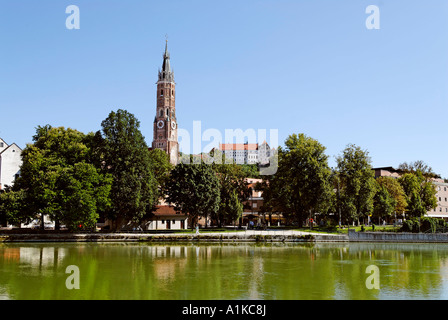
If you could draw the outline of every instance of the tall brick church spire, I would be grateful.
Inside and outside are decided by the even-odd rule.
[[[178,164],[179,154],[177,126],[175,103],[175,88],[174,75],[170,65],[170,55],[168,51],[168,40],[167,40],[163,57],[162,70],[159,69],[157,87],[157,94],[156,115],[154,121],[154,130],[152,148],[164,150],[169,156],[171,164]]]
[[[168,51],[168,40],[166,40],[165,53],[164,51],[162,68],[161,72],[159,69],[159,78],[158,76],[159,81],[164,81],[162,80],[170,81],[174,82],[174,74],[171,69],[170,62],[170,55]]]

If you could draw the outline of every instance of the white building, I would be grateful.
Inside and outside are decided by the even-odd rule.
[[[188,229],[188,215],[183,213],[177,213],[174,209],[174,207],[166,204],[162,204],[157,206],[154,215],[153,219],[146,224],[146,230],[159,230],[182,229]]]
[[[16,178],[16,177],[20,175],[20,169],[22,162],[21,155],[22,149],[15,143],[8,145],[4,140],[0,138],[0,189],[3,189],[7,186],[12,186]]]
[[[225,154],[226,158],[233,159],[234,163],[241,164],[265,164],[269,163],[269,159],[271,155],[272,151],[265,140],[260,146],[258,143],[246,143],[240,144],[236,143],[224,144],[220,144],[218,151]]]
[[[432,211],[428,212],[428,216],[433,217],[448,219],[448,183],[445,183],[443,179],[435,179],[433,182],[436,188],[437,207]]]

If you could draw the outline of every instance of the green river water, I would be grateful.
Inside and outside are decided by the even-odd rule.
[[[204,244],[181,243],[159,244],[136,243],[5,243],[0,245],[0,299],[63,299],[176,300],[235,300],[260,299],[264,300],[319,299],[448,299],[448,244],[391,244],[333,243],[301,244]],[[66,273],[68,266],[76,266],[79,271],[79,289],[68,289],[65,282],[72,273]],[[366,282],[371,274],[366,272],[371,265],[376,266],[378,276],[375,280],[380,289],[366,287]]]

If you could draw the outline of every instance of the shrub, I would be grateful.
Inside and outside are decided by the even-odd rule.
[[[404,221],[401,229],[402,232],[412,232],[417,233],[419,229],[419,225],[418,220],[414,219],[416,218],[412,218],[410,219],[406,219],[408,220]]]
[[[423,217],[419,219],[417,218],[413,218],[405,220],[401,229],[402,232],[412,232],[416,233],[421,232],[428,232],[435,233],[439,228],[447,227],[447,223],[443,219],[427,217]]]
[[[435,233],[437,228],[438,222],[436,218],[424,217],[422,217],[420,223],[420,231],[423,232],[428,232]]]
[[[430,231],[434,233],[439,229],[445,228],[447,227],[447,223],[442,219],[440,218],[436,218],[425,217],[421,218],[421,230],[422,232],[426,232]]]

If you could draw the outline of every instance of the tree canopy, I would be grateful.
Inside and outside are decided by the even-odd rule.
[[[23,192],[22,198],[23,202],[22,206],[23,214],[30,218],[46,215],[56,223],[56,229],[61,223],[66,225],[71,230],[82,228],[94,228],[98,217],[98,211],[104,210],[110,206],[109,195],[113,178],[109,175],[101,173],[99,168],[88,161],[90,152],[87,136],[77,130],[61,127],[55,128],[48,126],[36,128],[36,134],[33,138],[34,144],[28,144],[22,153],[21,175],[17,180],[14,188]]]
[[[414,173],[414,175],[418,171],[427,179],[436,178],[440,178],[440,175],[436,174],[433,170],[432,167],[427,164],[424,161],[420,160],[416,160],[418,161],[408,162],[410,163],[406,162],[401,163],[398,167],[398,169],[405,173]]]
[[[406,196],[402,186],[397,179],[390,177],[380,177],[376,179],[378,184],[386,189],[389,194],[393,197],[394,201],[394,211],[400,214],[404,212],[407,206]]]
[[[210,165],[204,163],[196,164],[186,164],[182,163],[177,165],[171,172],[169,180],[166,185],[167,202],[174,205],[176,210],[189,215],[189,222],[192,228],[196,225],[198,219],[201,217],[207,218],[210,214],[215,214],[219,211],[220,195],[220,189],[218,177]]]
[[[218,210],[212,214],[212,218],[216,221],[219,227],[225,222],[229,223],[234,221],[241,217],[243,212],[243,206],[242,202],[248,198],[250,190],[249,191],[247,180],[246,182],[247,173],[242,166],[235,164],[213,164],[212,166],[219,181],[220,201]]]
[[[345,219],[357,219],[366,217],[373,211],[373,199],[376,192],[376,186],[371,165],[371,160],[366,150],[362,150],[359,146],[349,144],[343,151],[341,155],[337,157],[337,169],[341,184],[341,202],[342,212]]]
[[[328,164],[328,157],[325,153],[326,148],[316,140],[301,133],[302,134],[293,134],[288,137],[285,142],[285,149],[280,147],[278,151],[278,170],[274,175],[264,177],[264,182],[261,186],[266,203],[266,205],[274,210],[281,212],[289,219],[295,221],[301,226],[311,213],[320,212],[326,212],[329,207],[332,190],[330,182],[331,170]]]
[[[408,205],[406,208],[406,215],[409,217],[420,217],[425,215],[429,211],[437,207],[436,190],[434,185],[431,181],[426,179],[420,170],[418,170],[414,173],[406,173],[398,179],[398,180],[403,188],[405,194],[405,198]]]
[[[156,168],[157,164],[163,162],[158,156],[152,157],[142,134],[139,129],[140,124],[134,115],[120,108],[117,112],[112,111],[106,119],[101,123],[102,129],[99,151],[101,155],[103,172],[110,174],[113,178],[111,193],[112,205],[107,212],[106,216],[115,222],[115,228],[120,228],[129,221],[139,223],[151,216],[159,198],[158,182],[154,172],[159,172],[161,178],[165,169],[161,167]]]

